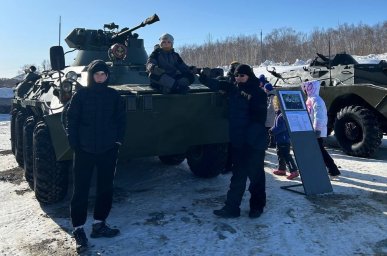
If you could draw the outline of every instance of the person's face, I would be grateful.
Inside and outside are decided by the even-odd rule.
[[[249,78],[248,75],[244,74],[238,74],[236,75],[235,76],[236,82],[239,83],[245,83],[248,79]]]
[[[97,71],[99,72],[94,73],[93,77],[95,82],[98,83],[103,83],[107,80],[107,76],[108,77],[106,73],[102,71]]]
[[[164,49],[171,49],[172,47],[172,42],[168,40],[164,39],[160,42],[160,45],[163,50]]]

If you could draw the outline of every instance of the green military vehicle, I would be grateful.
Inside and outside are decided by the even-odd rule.
[[[156,14],[135,27],[118,30],[116,23],[105,24],[103,29],[98,30],[79,28],[74,29],[65,39],[68,46],[78,52],[73,64],[66,67],[62,46],[53,46],[50,50],[50,58],[52,70],[44,71],[41,79],[37,81],[27,93],[12,100],[11,137],[12,150],[19,165],[24,167],[26,180],[34,191],[37,199],[43,203],[53,203],[63,199],[67,192],[68,177],[72,155],[63,127],[64,117],[63,113],[74,92],[86,85],[87,77],[87,66],[92,60],[99,59],[106,61],[110,68],[110,86],[118,91],[125,102],[127,124],[125,141],[120,150],[120,159],[128,159],[136,157],[158,156],[161,161],[168,165],[178,165],[186,159],[191,171],[199,177],[215,177],[223,170],[226,161],[228,137],[228,125],[225,113],[227,103],[222,95],[211,91],[196,81],[190,88],[189,93],[182,95],[172,94],[164,95],[152,89],[145,67],[147,56],[143,41],[134,30],[159,20]],[[213,76],[223,75],[223,70],[213,69]]]
[[[359,64],[351,55],[344,53],[340,53],[330,57],[320,54],[313,60],[309,66],[304,68],[308,75],[302,75],[302,79],[308,78],[321,81],[320,95],[324,100],[327,106],[328,114],[328,130],[330,134],[333,130],[338,143],[344,152],[350,155],[362,157],[370,157],[377,151],[382,141],[383,134],[387,134],[387,63],[384,59],[378,63],[372,64]],[[285,77],[281,74],[269,71],[279,79],[286,80],[296,78],[294,77]],[[300,84],[300,79],[295,83]]]

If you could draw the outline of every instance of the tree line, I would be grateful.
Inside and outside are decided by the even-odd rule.
[[[317,28],[309,33],[302,33],[288,27],[279,28],[273,30],[262,38],[257,35],[244,35],[232,37],[227,37],[226,39],[213,41],[210,36],[208,40],[202,45],[185,45],[177,49],[181,56],[187,64],[202,67],[206,66],[210,67],[225,66],[236,60],[251,65],[259,65],[266,60],[293,63],[298,59],[306,60],[314,58],[317,52],[325,55],[329,55],[329,47],[331,55],[341,52],[346,52],[353,55],[358,55],[379,54],[387,52],[387,20],[372,26],[363,24],[346,24],[340,25],[336,28],[323,29]]]

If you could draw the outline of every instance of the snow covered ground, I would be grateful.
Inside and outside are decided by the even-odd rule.
[[[257,219],[248,219],[248,191],[242,204],[242,217],[235,219],[221,219],[213,215],[212,210],[222,207],[231,174],[221,175],[212,179],[200,179],[193,176],[186,163],[172,167],[161,164],[157,158],[141,158],[119,164],[117,172],[113,207],[108,222],[121,229],[121,235],[111,239],[89,239],[91,247],[87,255],[254,255],[387,255],[387,139],[385,136],[382,147],[376,156],[371,159],[350,157],[333,148],[328,150],[340,167],[342,176],[331,181],[335,193],[320,196],[308,197],[281,189],[280,186],[300,183],[300,180],[289,181],[282,177],[275,176],[270,172],[277,162],[274,149],[268,149],[265,164],[268,202],[263,215]],[[0,115],[0,229],[0,255],[75,255],[75,244],[71,236],[71,225],[69,219],[69,196],[62,203],[46,206],[38,203],[23,176],[23,171],[16,163],[10,149],[9,136],[9,115]],[[90,205],[86,232],[90,233],[94,192],[90,198]],[[334,139],[330,138],[331,143],[334,144]]]

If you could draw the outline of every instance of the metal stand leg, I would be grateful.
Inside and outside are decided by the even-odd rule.
[[[295,187],[303,186],[303,184],[295,184],[297,185],[292,185],[282,186],[279,188],[286,190],[296,193],[304,195],[306,195],[305,193],[297,190],[290,189],[290,188]]]

